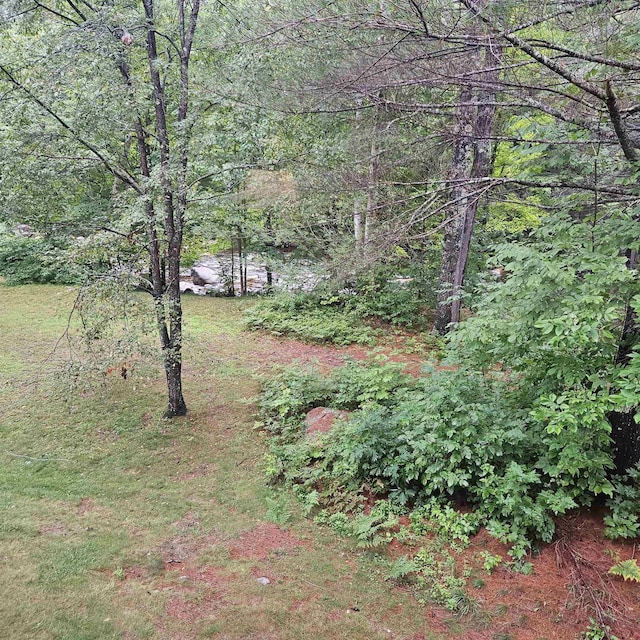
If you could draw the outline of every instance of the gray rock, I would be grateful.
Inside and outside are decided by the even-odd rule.
[[[200,286],[191,282],[185,281],[180,281],[180,289],[181,293],[190,292],[196,295],[207,295],[207,288],[204,286]]]
[[[323,407],[317,407],[308,412],[305,418],[305,435],[314,437],[318,434],[329,432],[333,427],[336,420],[344,420],[348,418],[350,412],[343,410],[339,410]]]
[[[203,286],[207,284],[213,285],[219,282],[218,274],[211,268],[203,266],[196,266],[191,269],[191,274],[192,280],[195,285]]]

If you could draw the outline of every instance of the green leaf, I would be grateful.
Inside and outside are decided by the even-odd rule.
[[[622,577],[625,581],[629,580],[630,581],[640,582],[640,567],[638,567],[636,559],[628,559],[630,560],[621,561],[617,563],[609,569],[608,573],[613,575]]]

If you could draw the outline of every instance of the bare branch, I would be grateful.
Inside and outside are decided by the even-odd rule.
[[[592,83],[581,78],[561,63],[545,55],[523,39],[510,33],[502,33],[501,36],[510,43],[553,72],[580,89],[604,102],[606,101],[606,93],[601,89]],[[497,30],[491,20],[484,16],[478,8],[473,0],[458,0],[464,6],[476,17],[497,32]]]
[[[45,11],[62,19],[67,22],[69,22],[76,26],[80,26],[81,23],[66,15],[61,13],[56,10],[49,7],[49,6],[45,5],[39,0],[34,0],[35,5]]]
[[[607,66],[636,71],[640,70],[640,64],[636,64],[631,62],[622,61],[597,55],[593,55],[577,51],[543,40],[534,39],[528,41],[547,49],[564,53],[573,58],[596,63]]]

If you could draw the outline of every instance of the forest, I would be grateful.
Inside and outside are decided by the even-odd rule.
[[[347,637],[631,640],[637,637],[640,571],[634,556],[640,531],[640,343],[638,259],[640,241],[640,3],[629,0],[130,0],[4,0],[0,7],[0,299],[0,410],[8,509],[19,505],[20,518],[0,528],[0,538],[15,546],[21,530],[46,537],[32,567],[44,590],[84,585],[96,571],[110,576],[117,598],[101,601],[92,627],[79,614],[45,625],[36,604],[12,638]],[[267,520],[289,553],[307,543],[288,536],[290,522],[347,537],[352,553],[414,596],[412,607],[439,607],[453,616],[446,624],[381,631],[334,619],[323,637],[316,634],[322,610],[286,635],[267,611],[254,629],[236,630],[212,609],[202,568],[219,559],[213,552],[198,565],[209,507],[165,486],[175,460],[191,460],[199,484],[219,467],[232,484],[247,460],[260,478],[239,497],[221,488],[218,508],[266,510]],[[71,540],[75,525],[59,523],[55,509],[118,510],[118,492],[133,501],[130,485],[110,486],[117,473],[148,476],[146,500],[169,506],[148,517],[145,563],[126,552],[133,534],[120,522],[121,538]],[[554,617],[541,605],[525,614],[483,613],[496,604],[491,580],[535,581],[543,572],[551,553],[566,607],[554,628],[521,619]],[[178,585],[165,602],[165,618],[190,626],[188,632],[145,618],[138,628],[112,622],[139,587],[164,580]],[[232,465],[206,462],[206,452],[229,446]],[[166,523],[176,524],[183,547],[168,549]],[[216,535],[238,537],[250,524],[237,522]],[[60,557],[81,558],[77,573],[65,573]],[[38,398],[30,407],[12,401],[25,392]],[[281,585],[263,566],[262,585]],[[224,425],[242,425],[230,445]],[[580,547],[581,536],[593,536],[589,553]],[[27,580],[16,602],[31,598]]]

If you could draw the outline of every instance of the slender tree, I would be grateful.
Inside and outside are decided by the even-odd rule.
[[[153,297],[168,391],[167,417],[183,416],[187,411],[182,390],[182,311],[180,295],[180,264],[189,184],[190,139],[194,120],[190,118],[190,65],[200,10],[200,0],[141,0],[140,4],[57,0],[49,3],[14,3],[15,21],[29,20],[38,27],[43,42],[55,38],[58,45],[49,49],[53,68],[62,56],[64,43],[74,43],[88,64],[111,66],[103,72],[115,82],[112,71],[117,71],[123,91],[114,91],[112,107],[128,118],[119,130],[104,132],[107,138],[102,140],[95,130],[95,123],[81,122],[62,100],[56,99],[59,92],[46,91],[42,80],[37,79],[37,61],[26,73],[24,65],[13,64],[9,54],[0,60],[0,74],[20,99],[36,106],[42,118],[55,126],[61,136],[99,162],[113,176],[115,190],[118,183],[135,193],[143,212],[150,277],[139,282]],[[126,138],[129,131],[134,134],[137,163],[130,163],[127,154],[117,153],[111,140]],[[89,87],[79,86],[80,77],[67,90],[83,99]],[[177,25],[169,21],[161,28],[162,15],[176,11]],[[140,52],[146,60],[146,74],[141,66]],[[115,104],[123,96],[126,104]],[[122,19],[134,26],[123,26]],[[159,47],[158,38],[167,46]],[[141,32],[144,40],[137,42]]]

